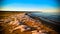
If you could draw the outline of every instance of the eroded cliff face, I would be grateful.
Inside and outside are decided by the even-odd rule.
[[[25,14],[27,13],[7,13],[9,14],[5,13],[7,14],[0,15],[0,17],[3,16],[5,18],[1,18],[0,21],[0,26],[2,26],[2,29],[0,29],[1,32],[4,32],[1,34],[56,34],[58,33],[53,30],[47,27],[42,24],[42,21],[36,20],[32,18],[27,15]]]

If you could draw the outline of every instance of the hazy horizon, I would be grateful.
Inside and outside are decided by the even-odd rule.
[[[3,0],[1,5],[3,6],[0,8],[0,10],[7,11],[36,11],[49,12],[57,12],[58,10],[57,0]]]

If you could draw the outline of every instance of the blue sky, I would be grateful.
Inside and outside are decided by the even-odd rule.
[[[38,10],[43,9],[50,9],[48,8],[52,9],[50,8],[54,9],[57,8],[57,4],[56,0],[3,0],[2,4],[2,8],[6,9],[4,8],[6,8],[7,11],[8,7],[10,9],[14,8],[12,9],[17,9],[30,10],[35,10],[38,9],[36,10],[40,9]]]

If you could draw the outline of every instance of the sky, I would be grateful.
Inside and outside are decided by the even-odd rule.
[[[11,11],[43,11],[47,12],[48,10],[48,12],[57,11],[57,0],[2,0],[2,4],[1,2],[2,8],[0,8],[0,10],[4,10]]]

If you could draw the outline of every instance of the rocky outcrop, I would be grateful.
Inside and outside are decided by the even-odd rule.
[[[0,23],[3,28],[3,30],[4,30],[5,34],[9,33],[8,34],[16,34],[16,32],[19,34],[24,34],[25,31],[25,34],[31,33],[30,34],[36,34],[39,33],[39,34],[48,34],[48,33],[52,34],[52,33],[54,34],[54,33],[56,34],[56,32],[53,30],[43,25],[42,22],[38,20],[36,20],[28,16],[28,15],[26,15],[26,13],[19,13],[19,14],[10,15],[10,16],[8,16],[7,18],[5,18],[2,20],[4,22]],[[15,32],[15,31],[17,31]]]

